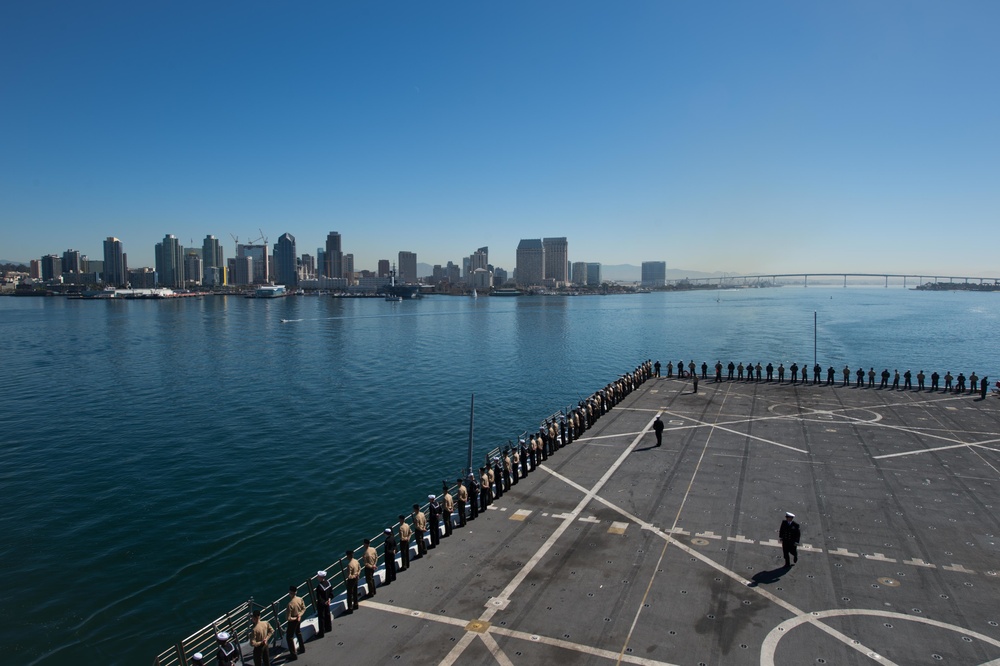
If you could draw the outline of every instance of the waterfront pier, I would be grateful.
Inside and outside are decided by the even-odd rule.
[[[305,651],[299,664],[543,664],[831,664],[1000,663],[1000,618],[1000,402],[993,396],[782,383],[701,380],[696,394],[689,379],[650,378],[576,440],[563,446],[480,515],[410,566],[398,579],[346,616],[341,598],[330,634],[314,641],[316,618],[307,614]],[[786,510],[794,513],[803,533],[796,565],[785,568],[777,530]],[[662,447],[656,447],[651,425],[658,415],[666,425]],[[288,652],[272,650],[272,661],[281,664]]]

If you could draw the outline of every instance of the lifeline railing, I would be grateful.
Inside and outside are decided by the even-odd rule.
[[[287,593],[281,597],[267,604],[256,603],[252,597],[156,656],[153,662],[154,666],[189,666],[193,655],[201,651],[204,665],[216,663],[217,633],[224,631],[228,632],[239,649],[241,664],[252,663],[244,644],[248,642],[251,629],[251,616],[254,610],[260,610],[262,619],[276,628],[270,642],[272,646],[279,646],[284,640],[284,631],[287,624],[287,604],[290,597]],[[346,556],[337,560],[325,568],[328,573],[328,580],[333,587],[333,600],[346,594]],[[318,578],[314,575],[297,586],[297,593],[306,604],[306,615],[315,615],[315,589]],[[380,553],[379,560],[384,565],[384,533],[380,533],[371,539],[371,545]],[[509,439],[506,444],[494,447],[484,455],[487,465],[495,456],[502,456],[504,449],[514,445]],[[457,495],[457,483],[446,486],[453,497]],[[363,546],[354,550],[355,557],[361,561]],[[557,412],[542,422],[563,416],[565,412]],[[399,521],[390,526],[394,534],[398,534]],[[429,502],[425,502],[419,506],[426,513]],[[444,524],[438,524],[437,529],[441,529]]]

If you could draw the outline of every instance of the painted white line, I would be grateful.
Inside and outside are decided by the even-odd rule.
[[[973,446],[970,444],[957,444],[955,445],[938,447],[934,448],[924,449],[873,456],[874,460],[886,459],[913,455],[924,454],[933,452]]]
[[[523,632],[495,626],[491,626],[488,632],[509,637],[534,642],[611,660],[618,660],[618,654],[607,650],[574,643],[564,640],[534,635]],[[668,662],[663,662],[626,654],[621,661],[642,666],[677,666]]]
[[[513,666],[513,664],[507,656],[500,648],[493,637],[486,633],[478,635],[485,644],[487,648],[501,666]]]

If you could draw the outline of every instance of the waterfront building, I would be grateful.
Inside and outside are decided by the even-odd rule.
[[[204,274],[202,257],[195,249],[189,249],[184,260],[184,269],[185,283],[198,285],[202,284]]]
[[[602,284],[601,265],[598,261],[591,263],[587,263],[586,275],[587,275],[586,285],[592,287],[598,287]]]
[[[315,273],[316,277],[324,277],[326,274],[326,252],[324,248],[317,248],[316,263],[316,271]]]
[[[398,263],[399,273],[398,278],[401,283],[415,283],[418,281],[417,270],[417,257],[416,253],[407,251],[400,251],[398,254]]]
[[[274,248],[274,274],[276,283],[292,287],[298,285],[298,270],[296,244],[294,236],[286,232],[279,237]]]
[[[207,234],[203,242],[201,255],[203,264],[203,284],[209,285],[224,284],[217,281],[220,275],[220,271],[214,270],[213,269],[225,268],[226,264],[223,254],[223,246],[215,236]]]
[[[69,249],[63,252],[61,263],[61,273],[79,273],[83,272],[80,251]]]
[[[103,281],[106,286],[117,287],[126,287],[127,267],[122,243],[118,238],[112,237],[108,237],[104,242],[104,249],[103,270],[99,271],[103,274]]]
[[[236,286],[246,286],[253,283],[254,261],[252,256],[242,255],[238,252],[238,256],[229,261],[229,271],[231,279],[231,283]]]
[[[467,278],[479,269],[489,270],[488,251],[488,247],[484,246],[479,248],[467,258],[465,274]]]
[[[60,255],[51,254],[41,257],[42,280],[47,281],[51,281],[61,276],[62,261]]]
[[[666,261],[644,261],[641,265],[641,286],[650,288],[663,287],[666,283]]]
[[[41,279],[41,259],[32,259],[29,263],[29,277],[33,279]]]
[[[270,257],[268,251],[268,244],[237,244],[237,259],[252,258],[252,264],[250,265],[249,280],[241,284],[265,284],[269,282],[270,272]],[[242,269],[243,262],[238,265],[237,272]]]
[[[517,248],[516,257],[515,278],[518,285],[526,286],[541,285],[545,277],[545,251],[542,239],[521,239]]]
[[[147,267],[131,269],[127,272],[128,277],[128,285],[133,289],[154,289],[157,284],[157,275],[154,269]]]
[[[508,274],[506,270],[499,267],[493,268],[493,286],[501,286],[508,281]]]
[[[563,284],[569,282],[568,269],[568,242],[566,237],[558,237],[554,238],[544,238],[543,240],[545,267],[545,278]]]
[[[316,276],[316,263],[314,258],[308,254],[302,254],[298,264],[298,269],[299,279],[310,279]]]
[[[354,256],[351,252],[344,255],[344,276],[347,280],[348,285],[354,284],[355,277]]]
[[[184,287],[184,259],[183,248],[174,234],[167,234],[161,242],[156,244],[155,251],[155,266],[160,282],[160,286],[179,289]]]
[[[389,277],[390,271],[390,261],[387,259],[379,259],[377,267],[377,275],[380,277]]]
[[[342,278],[344,273],[343,268],[343,258],[341,233],[337,232],[329,232],[326,241],[326,248],[324,266],[324,276],[331,278]]]
[[[487,290],[491,287],[493,277],[489,270],[485,268],[478,268],[473,271],[470,282],[471,286],[475,289]]]
[[[586,286],[587,282],[587,262],[574,262],[572,265],[572,280],[574,285],[581,286]]]

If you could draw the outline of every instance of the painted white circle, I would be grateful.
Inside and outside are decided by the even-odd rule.
[[[781,623],[771,630],[762,643],[760,666],[775,666],[775,654],[778,643],[793,629],[803,624],[817,622],[825,618],[852,616],[866,616],[916,622],[960,633],[965,636],[972,637],[996,647],[1000,648],[1000,641],[986,635],[958,626],[923,617],[892,612],[866,609],[833,609],[802,614]],[[828,630],[828,634],[849,646],[858,650],[875,660],[880,660],[882,656],[835,630]]]

